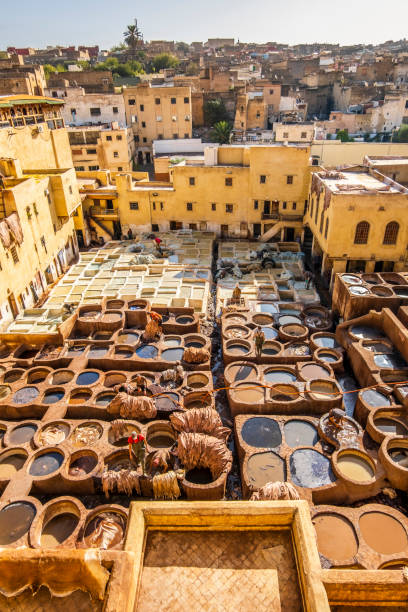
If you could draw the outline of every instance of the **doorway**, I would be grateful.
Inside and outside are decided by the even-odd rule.
[[[288,228],[285,228],[284,237],[284,241],[291,242],[293,242],[295,238],[295,229],[290,227],[286,227]]]
[[[16,318],[19,313],[19,308],[18,310],[17,304],[13,293],[8,298],[8,303],[12,313],[14,319]]]
[[[227,238],[228,236],[228,225],[221,224],[221,238]]]
[[[264,215],[270,215],[271,211],[271,205],[270,201],[264,201],[264,207],[263,209]]]
[[[255,238],[258,238],[261,234],[262,228],[261,223],[254,223],[253,226],[253,234]]]
[[[150,164],[151,162],[151,154],[148,152],[146,152],[145,156],[146,160],[146,164]]]

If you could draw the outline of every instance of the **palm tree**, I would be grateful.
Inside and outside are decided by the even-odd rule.
[[[137,27],[139,26],[136,18],[134,24],[128,25],[126,30],[123,34],[125,42],[131,50],[133,57],[135,54],[136,50],[138,46],[140,46],[143,40],[143,36],[141,30]]]
[[[231,126],[227,121],[220,121],[214,124],[211,136],[212,136],[213,140],[221,144],[227,144],[230,142]]]

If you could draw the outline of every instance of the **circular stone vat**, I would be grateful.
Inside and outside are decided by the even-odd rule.
[[[278,313],[279,309],[277,305],[273,303],[261,302],[256,305],[256,310],[261,313]]]
[[[118,545],[123,541],[126,529],[126,517],[119,512],[105,511],[97,514],[90,518],[85,527],[84,536],[84,541],[87,548],[98,548],[103,550],[110,549]]]
[[[114,348],[114,356],[115,358],[124,359],[129,359],[133,357],[134,352],[132,347],[128,347],[122,346],[119,345]]]
[[[82,404],[88,401],[92,396],[92,392],[87,389],[77,389],[74,391],[72,391],[68,403],[71,405]]]
[[[20,379],[23,374],[24,374],[24,370],[20,369],[12,369],[4,374],[4,379],[3,377],[4,382],[8,383],[12,383],[15,382]]]
[[[0,480],[8,480],[12,479],[15,475],[23,466],[27,458],[27,453],[22,452],[17,450],[13,450],[8,452],[7,451],[0,456]]]
[[[321,513],[314,517],[313,522],[317,537],[317,542],[319,553],[328,559],[338,563],[352,558],[357,554],[358,548],[358,542],[353,525],[348,519],[339,514],[325,513]]]
[[[153,423],[148,429],[146,439],[149,446],[157,449],[164,448],[169,448],[173,445],[176,440],[176,436],[171,426],[166,424]]]
[[[265,389],[258,383],[249,381],[246,383],[239,383],[232,388],[230,392],[233,400],[240,403],[257,404],[264,401],[265,393]]]
[[[180,346],[181,342],[181,338],[177,337],[166,337],[163,341],[164,345],[169,348],[172,348]]]
[[[359,526],[363,537],[365,541],[372,549],[381,554],[392,554],[401,552],[407,548],[408,541],[406,532],[401,523],[395,518],[385,513],[377,511],[371,511],[361,515],[359,521]]]
[[[245,324],[246,322],[246,317],[243,315],[237,314],[233,313],[235,314],[229,314],[225,315],[224,319],[229,325],[230,323]]]
[[[115,393],[105,392],[98,394],[95,399],[95,405],[104,407],[105,406],[106,406],[113,400],[116,395]]]
[[[270,392],[272,401],[283,402],[289,402],[294,401],[299,398],[299,391],[294,385],[284,384],[277,384],[272,386]]]
[[[252,378],[256,378],[257,374],[257,370],[254,366],[245,364],[233,364],[228,367],[228,378],[234,381],[241,381],[246,380]]]
[[[94,470],[97,465],[98,461],[97,455],[88,451],[84,452],[80,451],[72,455],[68,470],[68,475],[75,477],[82,477],[90,473]]]
[[[358,296],[367,295],[371,292],[370,291],[369,289],[363,286],[357,285],[350,285],[349,288],[349,292],[353,295]]]
[[[250,348],[248,344],[235,341],[228,341],[226,347],[227,352],[233,355],[244,355],[249,353]]]
[[[334,363],[340,361],[341,361],[341,357],[339,354],[334,351],[330,351],[323,349],[317,349],[315,356],[318,359],[326,363]]]
[[[105,375],[104,386],[109,388],[118,385],[125,383],[127,379],[126,375],[123,374],[118,372],[110,372]]]
[[[181,361],[183,357],[184,352],[184,348],[168,348],[170,349],[165,349],[161,354],[161,359],[171,362]]]
[[[383,282],[381,278],[377,275],[379,274],[363,274],[362,277],[365,283],[373,285],[381,284]]]
[[[370,481],[374,477],[375,471],[368,456],[352,451],[345,451],[337,456],[337,469],[342,476],[360,483],[365,483]]]
[[[16,404],[26,404],[35,401],[39,394],[39,390],[35,387],[26,386],[18,390],[14,395],[12,401]]]
[[[108,352],[108,347],[97,345],[91,345],[88,353],[88,357],[91,358],[101,358],[105,356]]]
[[[292,480],[295,485],[306,488],[314,488],[324,486],[330,484],[336,480],[332,470],[330,459],[313,449],[297,449],[292,454],[290,458],[290,471]]]
[[[349,332],[353,335],[358,338],[371,340],[374,339],[381,339],[385,337],[383,333],[378,329],[372,326],[364,325],[354,325],[348,328]]]
[[[335,383],[330,381],[324,380],[312,380],[309,385],[310,395],[316,400],[322,401],[326,400],[330,401],[336,398],[340,393]]]
[[[102,426],[98,423],[89,421],[90,422],[83,423],[77,426],[72,435],[71,438],[72,441],[75,446],[90,446],[96,443],[100,438],[102,436],[103,430]]]
[[[156,397],[156,407],[158,411],[164,412],[168,412],[172,411],[177,407],[178,397],[177,393],[166,392],[165,394]]]
[[[262,326],[261,328],[266,340],[273,340],[278,337],[278,331],[272,327]]]
[[[284,428],[284,432],[286,444],[291,448],[295,448],[301,446],[314,446],[318,440],[318,433],[316,427],[307,421],[298,419],[286,421]]]
[[[196,373],[192,374],[187,375],[187,386],[188,386],[195,389],[204,387],[208,385],[209,381],[208,377],[204,374],[200,373]]]
[[[262,354],[267,355],[274,355],[278,354],[281,350],[281,345],[277,342],[269,341],[267,341],[263,344],[262,349]]]
[[[324,334],[317,336],[317,334],[316,334],[312,336],[313,343],[314,342],[318,347],[327,348],[333,348],[331,349],[339,348],[340,346],[336,340],[334,336],[335,335]]]
[[[372,389],[368,389],[361,392],[361,397],[364,401],[366,403],[370,406],[375,407],[380,407],[387,406],[391,405],[391,400],[385,395],[379,391]]]
[[[247,327],[235,325],[232,325],[225,328],[224,334],[226,338],[231,339],[246,338],[250,335],[250,331]]]
[[[126,303],[122,300],[117,300],[113,299],[115,300],[109,300],[106,305],[106,309],[110,310],[121,309],[125,304]]]
[[[53,473],[59,469],[63,462],[64,456],[60,452],[54,451],[48,452],[43,452],[35,457],[32,461],[29,468],[29,474],[33,476],[40,477],[46,476]]]
[[[34,435],[38,428],[36,424],[30,423],[22,425],[16,427],[10,432],[9,436],[9,440],[10,444],[18,446],[18,445],[26,443],[30,441]]]
[[[301,320],[300,317],[295,316],[291,315],[283,315],[281,316],[280,316],[278,321],[280,326],[283,326],[291,324],[301,324]]]
[[[52,377],[52,384],[55,385],[63,385],[68,383],[72,380],[74,376],[74,372],[70,370],[59,370],[54,373]]]
[[[177,324],[184,325],[189,325],[193,323],[194,322],[194,318],[190,316],[186,315],[181,315],[183,316],[177,316],[175,320]]]
[[[297,377],[296,374],[291,371],[280,368],[274,368],[264,372],[264,379],[269,383],[287,383],[296,381]]]
[[[290,340],[291,338],[298,339],[306,339],[309,332],[307,327],[301,324],[297,324],[289,323],[290,324],[285,324],[281,326],[279,330],[279,334],[281,338]]]
[[[341,277],[343,281],[347,284],[362,284],[363,280],[359,277],[351,274],[343,274]]]
[[[53,404],[58,402],[61,401],[65,394],[64,390],[63,389],[53,388],[55,389],[50,389],[45,392],[42,401],[43,404]]]
[[[101,321],[104,323],[115,323],[120,321],[122,317],[121,313],[114,312],[110,312],[106,311],[102,316]]]
[[[300,373],[304,380],[309,380],[327,378],[331,378],[330,370],[322,365],[315,363],[308,363],[301,367]]]
[[[265,325],[271,325],[274,323],[274,319],[272,316],[265,314],[254,314],[252,318],[253,323],[260,326]]]
[[[36,368],[38,369],[33,369],[28,371],[27,378],[27,383],[30,384],[37,384],[44,381],[47,377],[50,371],[42,368]]]
[[[12,503],[4,507],[0,512],[0,545],[5,546],[9,545],[17,541],[27,533],[36,514],[36,510],[33,504],[21,501]]]
[[[247,475],[249,484],[254,488],[260,488],[270,482],[278,481],[282,482],[286,481],[286,468],[284,460],[277,454],[270,451],[262,453],[257,453],[250,456],[247,463]]]
[[[371,288],[371,292],[375,295],[382,297],[390,297],[393,295],[393,291],[388,287],[382,286],[375,286]]]
[[[141,359],[155,359],[158,353],[158,349],[153,345],[149,344],[144,344],[137,348],[135,352],[137,356]]]
[[[387,435],[402,435],[407,436],[408,432],[407,428],[400,422],[392,418],[388,417],[380,417],[378,418],[374,418],[374,426],[379,430],[383,432]]]
[[[209,468],[203,467],[196,467],[186,472],[185,477],[186,480],[194,484],[210,484],[214,479],[211,472]]]
[[[117,343],[120,344],[136,344],[139,340],[139,334],[137,334],[133,332],[129,332],[125,333],[122,333],[117,336]]]
[[[7,385],[0,385],[0,400],[1,400],[8,396],[11,392],[11,388]]]
[[[128,445],[127,439],[131,435],[132,431],[137,431],[135,432],[140,433],[140,427],[132,422],[127,422],[124,426],[123,430],[119,433],[115,431],[110,426],[108,433],[108,442],[116,447],[123,447]]]
[[[241,435],[245,443],[256,448],[274,448],[279,446],[282,442],[282,437],[279,425],[275,420],[263,417],[255,417],[247,420],[244,424],[241,431]]]
[[[100,376],[98,372],[92,371],[84,371],[78,375],[76,380],[76,384],[81,386],[84,385],[91,385],[97,382]]]
[[[68,512],[63,512],[52,517],[43,527],[40,541],[41,547],[45,549],[54,548],[66,541],[72,534],[77,526],[80,518],[75,514]]]
[[[400,297],[404,297],[404,298],[408,297],[408,287],[404,286],[398,287],[400,286],[394,286],[393,289],[395,294],[399,296]]]
[[[38,440],[41,446],[51,446],[57,445],[63,442],[68,436],[70,431],[70,427],[67,423],[60,422],[47,425],[41,429],[38,436]]]
[[[302,356],[309,355],[311,351],[310,352],[310,347],[305,343],[294,342],[287,346],[284,352],[284,355],[291,355]]]

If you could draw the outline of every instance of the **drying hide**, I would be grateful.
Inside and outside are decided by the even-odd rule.
[[[183,358],[186,363],[198,364],[203,363],[209,360],[210,356],[208,349],[192,347],[189,347],[185,349]]]
[[[122,392],[116,395],[107,406],[107,412],[110,414],[118,415],[123,418],[138,419],[146,419],[155,418],[157,414],[157,410],[155,404],[154,399],[149,397],[144,396],[134,397]]]
[[[115,441],[117,441],[126,436],[128,432],[129,424],[124,420],[117,419],[117,420],[112,421],[111,426],[111,431]]]
[[[161,375],[161,378],[163,382],[167,382],[171,381],[178,382],[183,380],[184,378],[184,371],[183,367],[179,364],[172,368],[168,369],[164,371]]]
[[[141,495],[140,483],[139,480],[140,476],[135,469],[123,467],[122,469],[114,470],[105,468],[101,478],[102,482],[102,487],[106,497],[109,498],[109,492],[113,492],[116,487],[118,494],[122,493],[128,496],[131,496],[134,489],[138,495]]]
[[[232,463],[232,454],[227,447],[224,442],[214,437],[199,433],[187,433],[183,432],[178,436],[177,455],[186,470],[190,470],[194,468],[209,468],[215,481],[222,473],[230,471]]]
[[[170,471],[163,474],[158,474],[153,477],[153,491],[155,499],[163,499],[174,500],[179,498],[181,494],[178,482],[177,474],[173,471]]]
[[[149,341],[153,341],[161,336],[161,329],[158,321],[154,319],[150,319],[147,323],[145,329],[143,333],[143,340],[147,342]]]
[[[230,434],[230,428],[223,427],[221,419],[217,411],[210,407],[203,407],[201,408],[193,408],[183,413],[177,412],[170,415],[170,420],[174,428],[180,432],[201,433],[209,435],[226,442]]]
[[[298,491],[291,483],[277,481],[275,482],[270,482],[266,484],[257,491],[252,494],[251,501],[274,500],[296,500],[300,499]]]
[[[159,450],[150,452],[146,458],[146,471],[151,475],[152,475],[161,470],[163,472],[167,472],[174,462],[174,458],[168,449],[159,449]]]
[[[137,390],[136,386],[129,383],[122,383],[114,387],[114,391],[117,393],[123,392],[127,394],[132,396],[136,396],[137,394]]]

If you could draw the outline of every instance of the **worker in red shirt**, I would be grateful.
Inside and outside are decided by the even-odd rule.
[[[163,256],[163,253],[161,245],[162,241],[160,238],[156,237],[155,237],[153,241],[156,249],[160,257]]]
[[[145,439],[143,435],[139,434],[135,431],[131,431],[131,436],[128,437],[128,441],[129,457],[131,462],[135,462],[137,467],[141,465],[143,472],[143,476],[145,473],[145,455],[146,451],[145,444]]]

